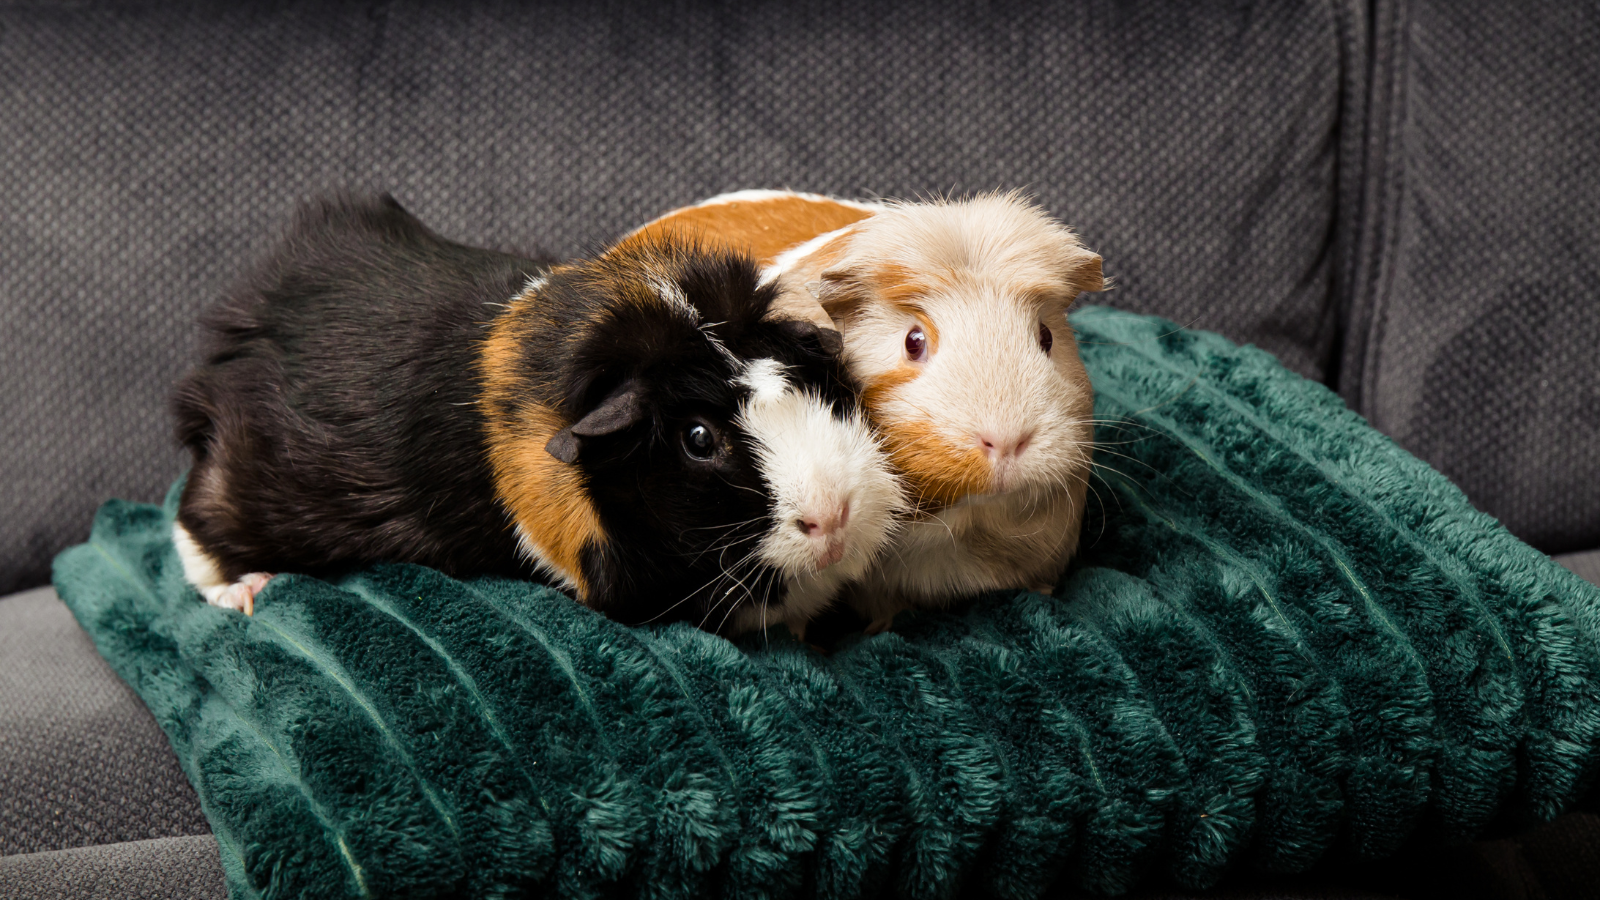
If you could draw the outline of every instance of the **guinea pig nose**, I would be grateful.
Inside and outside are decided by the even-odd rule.
[[[1001,435],[994,432],[980,432],[977,436],[986,454],[993,462],[1020,457],[1032,440],[1034,434],[1031,430],[1017,435]]]
[[[848,500],[834,509],[818,511],[797,518],[796,523],[800,530],[811,537],[827,537],[843,530],[848,522],[850,509]]]

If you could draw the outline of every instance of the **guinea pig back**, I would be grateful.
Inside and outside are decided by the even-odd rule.
[[[253,589],[240,604],[217,602],[226,589],[253,574],[292,572],[331,576],[359,564],[389,560],[421,563],[454,575],[528,576],[533,570],[519,555],[513,524],[497,502],[476,407],[479,391],[473,371],[479,345],[503,302],[550,264],[448,242],[431,233],[389,197],[361,198],[339,195],[304,204],[271,254],[202,317],[203,361],[180,379],[173,396],[177,438],[194,459],[181,498],[174,535],[188,578],[211,602],[248,611]]]

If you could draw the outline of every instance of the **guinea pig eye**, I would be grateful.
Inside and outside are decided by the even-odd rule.
[[[1039,333],[1039,344],[1043,352],[1049,356],[1053,343],[1053,336],[1051,331],[1047,324],[1041,323]]]
[[[925,359],[927,354],[927,340],[923,327],[919,324],[913,326],[905,338],[905,347],[908,358],[913,361],[921,361]]]
[[[709,461],[715,454],[717,443],[716,433],[708,424],[701,422],[691,422],[683,429],[682,440],[684,451],[691,459],[699,461]]]

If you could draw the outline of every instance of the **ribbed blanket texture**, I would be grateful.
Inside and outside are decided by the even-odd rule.
[[[1547,821],[1590,788],[1600,750],[1600,593],[1477,512],[1447,480],[1370,428],[1325,388],[1287,372],[1265,353],[1155,319],[1090,307],[1072,316],[1097,395],[1097,466],[1081,554],[1054,597],[1019,592],[984,596],[957,612],[902,615],[893,631],[818,654],[776,630],[733,643],[686,626],[620,627],[547,587],[502,580],[460,582],[416,566],[379,566],[333,584],[290,574],[273,580],[250,618],[204,605],[186,585],[168,534],[174,507],[107,502],[88,541],[56,559],[56,587],[114,668],[146,700],[203,800],[234,897],[1037,897],[1056,887],[1114,896],[1154,873],[1184,888],[1209,887],[1231,869],[1299,872],[1332,850],[1381,858],[1412,837],[1466,840],[1493,819]]]

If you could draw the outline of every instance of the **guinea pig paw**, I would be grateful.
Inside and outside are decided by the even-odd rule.
[[[268,573],[255,572],[244,575],[237,581],[229,585],[214,598],[208,598],[208,602],[212,605],[241,612],[248,616],[253,615],[255,597],[266,586],[273,576]]]
[[[1041,582],[1030,586],[1029,590],[1033,592],[1049,596],[1053,595],[1055,588],[1054,584],[1044,583]]]

